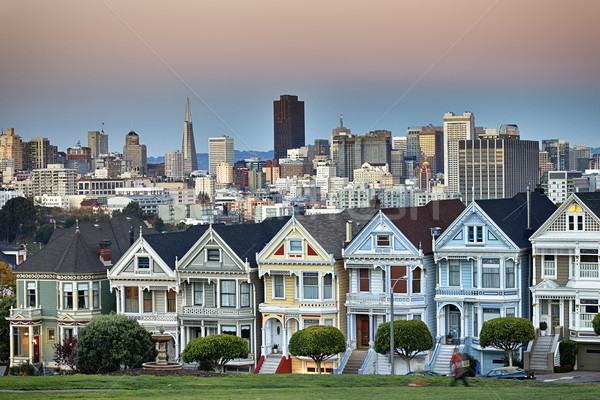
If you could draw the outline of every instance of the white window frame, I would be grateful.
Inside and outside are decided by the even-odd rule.
[[[542,258],[542,262],[541,269],[542,279],[546,278],[553,279],[557,279],[557,255],[543,255]],[[553,274],[547,274],[546,271],[546,262],[551,260],[548,260],[545,258],[550,256],[553,257]]]
[[[136,254],[135,261],[135,270],[138,271],[146,271],[150,272],[152,269],[153,264],[152,259],[149,254],[139,253],[141,254]],[[140,263],[139,262],[141,258],[147,258],[148,260],[148,266],[146,267],[140,267]]]
[[[30,295],[29,291],[31,290],[30,286],[33,286],[33,300],[34,306],[33,304],[34,309],[37,306],[38,302],[37,300],[38,296],[37,282],[35,281],[27,281],[25,284],[25,289],[26,287],[25,294],[25,307],[31,307],[30,300]]]
[[[392,243],[392,238],[390,234],[385,233],[375,234],[375,244],[377,248],[390,248]],[[384,244],[379,244],[380,240],[380,236],[382,240],[386,240],[388,245]]]
[[[484,229],[485,225],[477,224],[470,224],[465,226],[465,243],[469,245],[478,245],[485,244],[485,240]],[[470,236],[469,234],[471,229],[473,229],[473,240],[470,240]],[[481,240],[477,240],[480,236]],[[482,234],[479,236],[479,232]]]
[[[220,248],[206,248],[205,255],[205,262],[221,262],[222,259],[221,250]],[[218,253],[218,260],[211,260],[209,254],[212,251],[217,251]]]
[[[333,274],[324,274],[323,277],[323,299],[326,300],[333,300],[334,296]],[[328,276],[330,280],[331,278],[331,282],[329,286],[331,287],[331,292],[329,297],[326,297],[326,292],[325,290],[328,285],[325,284],[325,280]]]
[[[303,238],[299,237],[295,237],[291,238],[288,238],[286,243],[287,247],[287,254],[300,255],[304,254],[304,242]],[[292,244],[293,242],[296,246],[299,241],[300,246],[299,250],[293,248]]]
[[[318,272],[303,272],[302,275],[302,299],[305,300],[317,301],[320,300],[320,277]],[[316,288],[316,298],[308,298],[306,297],[305,288],[305,280],[306,278],[310,278],[312,279],[316,278],[317,283]],[[309,286],[314,287],[314,284]],[[311,275],[307,275],[307,274],[311,274]],[[316,276],[312,275],[316,274]]]
[[[277,274],[278,275],[272,275],[272,299],[285,299],[286,297],[286,292],[285,275],[281,275]],[[280,297],[276,296],[276,282],[275,282],[277,277],[281,277],[282,280],[283,296]]]

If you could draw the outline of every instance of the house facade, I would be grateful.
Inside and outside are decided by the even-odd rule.
[[[281,352],[282,363],[289,363],[286,372],[301,373],[316,373],[316,365],[311,359],[291,356],[288,347],[289,340],[295,332],[312,325],[329,325],[337,327],[346,335],[347,325],[345,298],[348,291],[348,274],[344,267],[342,248],[376,212],[372,209],[352,209],[338,214],[307,216],[293,216],[288,222],[257,255],[259,275],[263,279],[265,298],[258,308],[262,318],[262,338],[261,353],[266,356]],[[324,372],[332,372],[339,364],[339,357],[321,363]]]
[[[154,231],[137,218],[126,216],[120,216],[108,222],[82,223],[69,229],[60,229],[55,231],[47,246],[21,264],[15,271],[17,282],[17,304],[7,319],[10,321],[10,362],[12,366],[28,361],[34,364],[42,363],[48,366],[54,366],[54,344],[62,342],[65,338],[77,336],[78,329],[84,326],[95,316],[108,313],[115,310],[115,296],[110,292],[107,271],[129,245],[131,236],[135,230]]]
[[[578,342],[577,369],[600,371],[600,337],[593,332],[591,321],[598,312],[600,297],[599,253],[600,249],[600,192],[573,193],[530,238],[532,244],[534,261],[533,280],[531,288],[533,303],[533,324],[538,329],[540,321],[546,321],[548,328],[548,334],[557,336],[559,340],[568,339]]]
[[[556,208],[546,197],[538,193],[520,193],[509,199],[477,200],[469,204],[461,214],[441,235],[435,242],[435,260],[437,264],[437,277],[435,298],[437,318],[437,351],[444,345],[460,346],[478,360],[484,373],[502,364],[504,353],[490,348],[480,348],[479,335],[483,322],[497,317],[531,317],[531,307],[529,290],[532,266],[531,247],[527,236],[544,223]]]
[[[286,222],[286,218],[267,220],[260,224],[236,225],[207,225],[191,227],[184,232],[140,236],[118,263],[109,272],[110,286],[117,294],[117,312],[136,318],[148,331],[154,332],[162,329],[173,338],[167,345],[168,358],[179,361],[181,353],[190,340],[214,334],[232,334],[248,340],[250,354],[247,358],[231,360],[226,366],[226,372],[251,372],[255,366],[261,343],[261,334],[257,305],[263,299],[263,286],[258,277],[255,255]]]
[[[373,348],[375,335],[379,324],[390,320],[391,292],[393,296],[395,320],[419,319],[425,322],[435,338],[436,332],[436,310],[434,303],[436,269],[433,260],[431,228],[444,229],[464,210],[464,205],[458,200],[431,201],[427,206],[421,207],[386,209],[379,211],[343,251],[344,265],[349,275],[349,290],[344,301],[347,308],[347,338],[352,349],[368,349],[361,372],[368,373],[389,373],[387,356],[375,354]],[[395,373],[405,373],[406,365],[403,360],[397,359],[395,365]],[[418,357],[412,361],[423,368],[426,357]],[[375,360],[381,358],[381,363]]]

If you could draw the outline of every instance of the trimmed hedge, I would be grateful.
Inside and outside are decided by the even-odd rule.
[[[577,342],[570,340],[565,340],[559,343],[560,365],[562,366],[571,365],[571,366],[575,365],[577,353]]]

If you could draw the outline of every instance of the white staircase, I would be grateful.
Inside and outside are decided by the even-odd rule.
[[[281,354],[271,354],[266,356],[260,369],[258,374],[275,374],[278,367],[280,363],[282,358]]]
[[[451,361],[454,349],[456,348],[456,345],[448,345],[440,344],[439,350],[433,370],[435,372],[444,375],[451,375]]]
[[[530,362],[529,369],[536,371],[547,371],[551,369],[548,365],[548,353],[551,353],[554,337],[552,334],[547,336],[540,336],[536,338],[530,358]]]

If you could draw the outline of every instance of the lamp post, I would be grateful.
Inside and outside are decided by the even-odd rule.
[[[394,298],[393,296],[395,287],[398,282],[408,280],[406,275],[400,278],[392,285],[391,276],[391,266],[390,268],[390,328],[390,369],[391,375],[395,374],[394,358],[395,354],[394,331]]]

